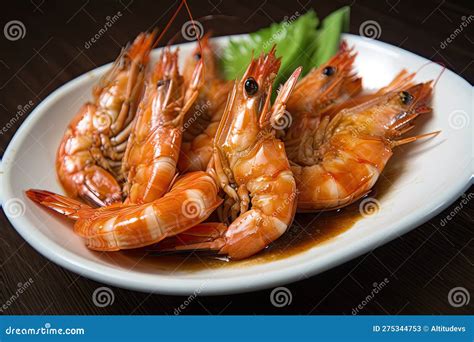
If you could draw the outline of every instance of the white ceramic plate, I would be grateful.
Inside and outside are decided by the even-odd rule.
[[[390,162],[392,166],[403,166],[404,171],[394,181],[388,192],[380,201],[380,213],[360,220],[352,228],[332,239],[302,252],[282,259],[233,267],[188,271],[178,268],[172,271],[157,266],[147,258],[143,260],[119,253],[106,255],[88,250],[81,239],[72,232],[70,224],[33,203],[25,197],[24,190],[33,187],[63,193],[55,177],[54,165],[56,149],[66,126],[83,102],[89,98],[91,87],[109,66],[103,66],[73,80],[51,94],[29,115],[12,140],[4,155],[0,171],[1,197],[4,209],[12,224],[25,240],[50,260],[74,272],[98,281],[130,289],[168,294],[190,294],[198,289],[201,294],[219,294],[249,291],[294,281],[305,275],[314,275],[358,256],[411,230],[437,214],[458,198],[469,185],[472,178],[473,91],[470,84],[449,70],[445,71],[435,88],[433,103],[434,114],[422,121],[418,132],[443,131],[437,138],[413,144],[396,155]],[[363,79],[365,88],[377,88],[386,84],[404,67],[413,72],[427,63],[426,59],[384,43],[346,34],[344,38],[359,51],[355,66]],[[436,78],[442,70],[438,64],[430,63],[418,73],[417,80],[424,81]],[[182,58],[193,49],[193,44],[180,45]],[[230,37],[222,37],[215,40],[218,44],[225,44]],[[154,51],[153,56],[157,57],[159,51]]]

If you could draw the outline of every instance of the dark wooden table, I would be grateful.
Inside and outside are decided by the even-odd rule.
[[[373,283],[388,278],[389,284],[359,312],[363,314],[465,314],[473,312],[473,304],[455,308],[448,303],[448,292],[455,287],[464,287],[474,296],[474,252],[473,233],[474,201],[470,201],[445,227],[439,224],[461,200],[458,200],[446,211],[409,233],[356,259],[318,275],[286,286],[291,291],[293,299],[291,304],[279,309],[270,303],[271,289],[239,295],[211,297],[200,296],[192,301],[182,313],[190,314],[349,314],[372,291]],[[35,106],[54,90],[82,73],[113,60],[122,46],[139,32],[157,25],[163,27],[170,14],[170,7],[178,3],[167,1],[54,1],[33,0],[10,2],[2,11],[1,27],[11,20],[20,20],[26,28],[26,37],[13,42],[0,36],[1,127],[5,126],[20,106],[32,100]],[[17,292],[18,283],[24,283],[34,274],[34,283],[4,310],[3,314],[170,314],[188,298],[135,292],[114,288],[115,300],[113,304],[103,308],[95,306],[92,301],[93,290],[103,285],[72,273],[50,262],[35,251],[18,235],[1,211],[0,216],[0,306]],[[353,0],[350,4],[352,9],[350,32],[358,34],[360,25],[366,20],[375,20],[381,25],[381,35],[379,39],[442,63],[472,83],[474,79],[474,41],[473,22],[444,49],[440,45],[460,24],[463,18],[473,14],[473,2],[388,0],[384,1]],[[348,2],[341,1],[233,1],[209,0],[190,3],[196,19],[210,14],[234,16],[238,19],[216,19],[205,23],[217,35],[250,32],[291,15],[313,7],[321,18]],[[97,43],[87,50],[84,45],[106,21],[120,10],[123,15]],[[0,150],[2,154],[25,115],[0,137]],[[165,42],[179,31],[187,16],[182,12],[165,37]],[[474,191],[472,186],[467,193]]]

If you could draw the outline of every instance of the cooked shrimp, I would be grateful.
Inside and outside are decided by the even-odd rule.
[[[154,71],[147,82],[145,94],[139,106],[137,116],[128,143],[123,162],[124,173],[128,175],[127,182],[123,191],[128,194],[126,202],[138,204],[151,202],[161,197],[168,189],[176,173],[176,166],[181,145],[184,115],[191,106],[197,97],[200,84],[201,86],[202,63],[198,61],[186,90],[183,79],[178,70],[178,49],[173,54],[169,49],[165,49],[155,67]]]
[[[335,104],[331,106],[321,113],[320,117],[327,115],[333,116],[342,110],[346,108],[351,108],[378,97],[392,91],[397,91],[404,87],[406,88],[413,84],[411,82],[416,75],[413,73],[409,73],[405,70],[401,70],[395,77],[388,85],[381,88],[373,92],[367,92],[362,94],[358,94],[350,97],[344,101]]]
[[[413,121],[418,115],[431,111],[427,104],[431,95],[431,82],[404,87],[399,91],[393,91],[352,108],[344,109],[331,119],[328,115],[322,120],[314,135],[313,165],[293,165],[292,170],[295,176],[299,190],[298,211],[326,210],[339,208],[354,202],[369,192],[392,155],[394,147],[416,140],[422,137],[437,135],[439,132],[401,139],[402,135],[414,127]]]
[[[79,197],[94,205],[100,206],[122,200],[121,189],[121,180],[125,179],[121,171],[122,160],[140,96],[143,88],[145,72],[149,61],[149,54],[154,45],[156,32],[149,34],[141,33],[131,45],[122,52],[109,71],[94,89],[94,101],[84,104],[67,128],[59,147],[56,158],[56,169],[59,179],[67,193],[75,198]]]
[[[288,101],[286,117],[280,122],[275,124],[281,128],[286,129],[286,133],[283,138],[289,160],[299,164],[304,164],[308,163],[307,156],[308,150],[312,152],[313,132],[319,124],[322,114],[348,98],[352,97],[361,91],[361,79],[356,76],[353,70],[353,64],[356,54],[343,43],[338,53],[327,62],[319,67],[312,70],[303,78],[298,83]]]
[[[188,229],[203,221],[222,203],[222,199],[218,196],[218,188],[213,178],[203,171],[190,173],[178,179],[169,192],[159,199],[149,203],[139,205],[133,204],[115,204],[105,207],[94,209],[78,201],[43,190],[29,190],[25,193],[30,199],[71,219],[75,220],[74,231],[86,239],[86,245],[91,249],[101,251],[112,251],[137,248],[156,243],[167,237],[175,235]]]
[[[318,129],[322,121],[326,122],[340,111],[346,108],[351,108],[373,99],[377,98],[391,91],[398,91],[402,88],[411,86],[415,74],[409,74],[406,70],[402,70],[388,85],[372,93],[368,93],[349,98],[344,101],[337,101],[330,105],[321,107],[320,112],[298,114],[295,121],[288,131],[284,139],[287,152],[289,158],[292,163],[303,166],[310,166],[314,164],[318,158],[317,150],[320,142],[321,137],[318,136],[318,132],[321,133],[324,131]]]
[[[179,235],[176,240],[181,242],[173,249],[211,249],[235,259],[246,258],[260,251],[283,234],[291,223],[295,214],[296,202],[296,186],[282,142],[276,138],[271,122],[282,114],[288,99],[301,71],[297,69],[281,89],[272,108],[270,108],[270,99],[272,91],[272,84],[280,65],[280,60],[276,58],[274,48],[270,53],[252,61],[242,79],[235,84],[228,101],[214,141],[213,155],[207,171],[213,175],[226,196],[223,213],[225,219],[229,213],[233,222],[225,229],[220,225],[206,223],[194,228],[186,235],[184,241]]]
[[[203,62],[204,83],[199,92],[199,96],[197,100],[187,113],[184,120],[184,131],[181,151],[178,163],[178,167],[181,172],[203,170],[205,170],[212,155],[212,143],[225,107],[228,94],[231,89],[232,83],[223,79],[219,71],[218,62],[215,50],[209,40],[210,35],[206,34],[193,52],[187,59],[183,73],[185,80],[190,81],[194,68],[197,63]]]

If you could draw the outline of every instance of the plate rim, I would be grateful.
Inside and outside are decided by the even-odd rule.
[[[473,182],[474,178],[471,158],[471,171],[466,173],[466,179],[460,179],[453,185],[442,203],[430,202],[422,207],[418,208],[417,213],[421,212],[426,206],[431,208],[422,215],[414,213],[388,226],[382,230],[359,239],[346,248],[321,256],[319,264],[309,259],[289,270],[287,266],[281,269],[269,271],[264,277],[260,274],[250,274],[213,280],[202,287],[203,280],[177,278],[172,276],[147,273],[139,276],[141,278],[127,277],[131,270],[120,269],[98,263],[72,252],[48,238],[37,229],[30,229],[30,225],[23,217],[13,220],[5,215],[16,231],[37,251],[49,260],[75,273],[97,281],[119,287],[139,291],[175,295],[188,295],[194,292],[197,288],[201,288],[200,295],[217,295],[239,293],[254,291],[300,280],[302,274],[312,276],[353,259],[390,241],[396,237],[407,233],[438,214],[456,200]],[[49,106],[54,105],[55,100],[87,80],[91,74],[100,73],[112,63],[109,63],[89,71],[63,84],[46,97],[28,116],[15,133],[8,145],[0,162],[0,183],[3,189],[0,194],[0,204],[6,199],[14,198],[11,186],[6,180],[9,171],[14,163],[10,162],[15,155],[15,148],[23,142],[27,137],[24,132],[29,131],[44,114]],[[429,61],[425,58],[414,53],[381,41],[374,40],[351,34],[343,34],[343,38],[349,38],[360,44],[375,44],[383,48],[399,53],[408,54],[414,57]],[[222,41],[247,36],[247,34],[214,37],[214,41]],[[467,86],[471,86],[468,81],[447,68],[445,72],[463,81]],[[174,45],[179,46],[194,44],[190,42]]]

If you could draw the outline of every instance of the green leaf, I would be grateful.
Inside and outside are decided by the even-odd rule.
[[[275,23],[266,28],[250,34],[246,38],[231,40],[223,52],[221,60],[221,65],[226,79],[235,79],[242,76],[251,60],[252,56],[258,56],[262,51],[268,52],[275,43],[277,47],[276,55],[282,58],[280,71],[275,82],[276,86],[283,83],[298,66],[303,66],[303,75],[326,61],[337,52],[339,46],[341,32],[348,30],[350,7],[346,6],[332,13],[324,19],[319,30],[317,28],[319,21],[315,12],[311,10],[301,16],[298,12],[281,23]]]
[[[311,60],[312,67],[316,67],[326,62],[338,51],[341,33],[349,30],[350,6],[345,6],[333,12],[322,21],[321,27],[318,31],[316,41],[317,48]]]
[[[281,23],[275,23],[268,27],[252,33],[244,39],[232,40],[226,48],[221,61],[223,68],[224,74],[227,79],[235,79],[242,76],[251,60],[252,54],[257,57],[262,51],[268,52],[275,43],[277,46],[277,56],[282,57],[281,70],[277,79],[276,84],[287,78],[290,74],[297,66],[307,64],[314,54],[314,49],[304,49],[308,44],[315,39],[315,29],[318,23],[318,20],[315,12],[312,10],[301,16],[297,12],[291,17]]]

